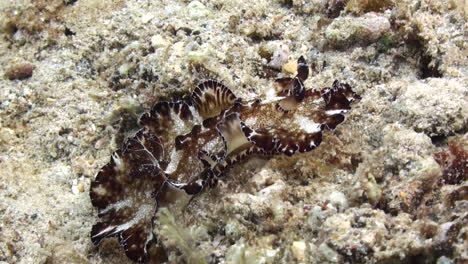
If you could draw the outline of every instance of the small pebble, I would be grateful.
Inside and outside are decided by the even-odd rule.
[[[34,65],[30,63],[26,62],[24,63],[20,63],[11,65],[7,70],[5,74],[8,79],[11,80],[21,80],[26,79],[32,76],[34,68]]]
[[[296,259],[301,262],[304,261],[305,261],[305,255],[306,245],[304,241],[294,241],[292,244],[292,245],[291,249]]]
[[[348,208],[348,202],[346,197],[342,192],[336,191],[334,191],[329,195],[328,200],[329,200],[331,205],[333,205],[338,211],[342,211]]]
[[[155,48],[161,48],[166,47],[170,44],[169,43],[162,35],[155,35],[151,37],[151,46]]]
[[[296,73],[297,69],[297,62],[295,61],[290,61],[288,62],[282,66],[282,71],[289,74],[293,74]]]
[[[4,128],[0,128],[0,143],[3,142],[8,143],[15,138],[15,132],[14,130],[9,128],[3,127]]]
[[[318,252],[323,259],[330,263],[338,263],[339,259],[339,256],[337,252],[331,248],[325,243],[323,243],[319,246],[318,251]]]
[[[78,184],[77,180],[75,178],[72,182],[72,185],[71,190],[73,194],[77,194],[79,193]]]
[[[201,2],[197,1],[192,1],[187,7],[189,17],[193,19],[198,19],[209,16],[210,14],[210,12]]]
[[[390,30],[391,26],[390,21],[384,16],[374,13],[369,13],[360,17],[339,17],[333,20],[333,22],[329,25],[325,31],[325,38],[332,47],[343,48],[359,43],[364,44],[369,44],[379,39],[383,35]]]
[[[78,191],[80,192],[84,192],[84,185],[81,183],[79,183],[77,187]]]
[[[285,63],[287,62],[289,54],[289,47],[286,45],[282,45],[282,46],[274,51],[270,62],[269,63],[269,67],[280,70]]]
[[[453,260],[452,260],[449,258],[445,256],[440,256],[442,257],[438,258],[436,264],[450,264],[454,263]]]
[[[151,21],[154,17],[154,15],[150,13],[146,13],[148,14],[144,14],[141,19],[142,23],[145,24]]]
[[[402,199],[406,199],[407,195],[405,192],[400,192],[400,196]]]

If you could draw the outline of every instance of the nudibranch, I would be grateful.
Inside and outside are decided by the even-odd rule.
[[[351,103],[360,99],[348,84],[335,81],[331,88],[324,88],[319,91],[305,90],[304,83],[310,73],[304,57],[300,57],[297,62],[297,75],[292,78],[283,78],[275,80],[276,96],[272,99],[247,102],[238,97],[222,83],[212,80],[201,82],[190,95],[179,100],[158,102],[139,119],[140,130],[127,139],[121,148],[114,152],[109,162],[98,173],[90,188],[91,203],[98,209],[99,222],[92,227],[91,236],[92,242],[97,246],[104,238],[117,237],[127,256],[133,261],[144,262],[149,260],[148,250],[156,239],[153,229],[156,213],[165,193],[170,189],[177,189],[191,195],[197,194],[207,188],[214,187],[220,177],[226,174],[228,168],[253,155],[262,155],[269,156],[282,154],[290,156],[298,152],[302,153],[311,151],[320,145],[323,131],[333,130],[345,119],[344,114],[351,109]]]

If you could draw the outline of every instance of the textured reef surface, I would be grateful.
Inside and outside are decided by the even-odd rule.
[[[468,138],[468,7],[465,0],[154,0],[1,0],[0,9],[0,263],[66,263],[187,263],[252,264],[287,263],[467,263],[468,195],[467,168]],[[346,114],[355,92],[362,98]]]
[[[293,78],[276,79],[277,92],[275,97],[263,101],[259,99],[248,102],[236,97],[227,87],[217,81],[209,80],[200,83],[190,96],[180,100],[159,102],[152,107],[151,111],[143,114],[139,120],[140,129],[123,144],[112,156],[111,161],[100,170],[90,188],[90,194],[93,205],[99,209],[100,222],[93,226],[91,234],[93,243],[97,244],[106,237],[118,237],[128,257],[135,261],[145,262],[149,260],[148,248],[154,241],[153,229],[156,212],[165,198],[168,188],[180,189],[191,195],[199,194],[203,189],[215,186],[219,178],[226,174],[226,169],[253,155],[270,155],[284,154],[288,156],[313,150],[321,144],[323,131],[333,130],[345,119],[344,114],[351,109],[351,103],[360,99],[351,89],[349,85],[334,81],[332,88],[324,88],[320,91],[306,90],[303,83],[308,78],[309,70],[304,58],[300,57],[297,62],[297,75]]]

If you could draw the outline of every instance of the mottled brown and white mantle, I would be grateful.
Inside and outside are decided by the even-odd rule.
[[[309,72],[305,59],[300,57],[297,63],[297,75],[292,78],[276,79],[276,96],[267,100],[244,101],[219,82],[212,80],[202,81],[189,96],[177,100],[159,102],[148,112],[142,115],[139,121],[141,129],[128,139],[112,156],[109,163],[102,168],[91,185],[90,193],[92,204],[98,209],[100,221],[92,227],[91,236],[93,243],[97,245],[106,237],[117,237],[129,258],[135,261],[144,262],[149,260],[148,250],[156,238],[153,229],[155,214],[165,193],[171,189],[183,190],[190,195],[195,195],[207,188],[216,186],[217,180],[224,175],[228,168],[253,155],[273,156],[283,154],[288,156],[311,151],[321,144],[323,131],[333,130],[345,119],[344,114],[350,110],[350,104],[360,98],[351,89],[349,85],[335,81],[332,87],[315,91],[305,89],[303,82],[307,79]]]

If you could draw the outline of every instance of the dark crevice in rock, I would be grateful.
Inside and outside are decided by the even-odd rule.
[[[444,135],[436,135],[431,137],[430,136],[432,144],[436,146],[442,146],[447,144],[447,137]]]
[[[345,8],[349,0],[330,0],[326,2],[324,7],[325,9],[325,13],[328,18],[337,18]]]
[[[418,66],[420,71],[418,77],[422,79],[430,78],[432,77],[436,78],[440,78],[444,76],[443,75],[439,70],[439,63],[436,61],[434,62],[432,57],[426,54],[422,54],[422,55],[419,60],[419,64]]]

